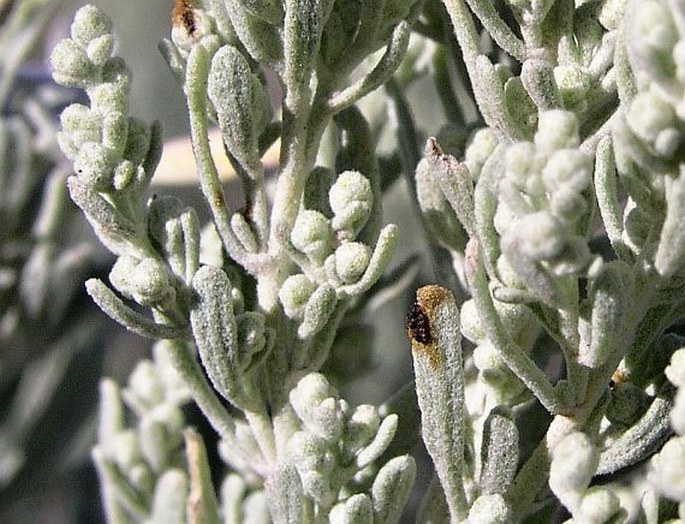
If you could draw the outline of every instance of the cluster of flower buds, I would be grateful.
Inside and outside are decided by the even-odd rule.
[[[533,142],[518,142],[506,148],[503,154],[504,174],[498,186],[499,201],[494,219],[495,228],[501,236],[501,247],[504,259],[497,262],[501,277],[514,276],[514,281],[504,281],[505,285],[515,288],[525,287],[539,299],[552,307],[562,305],[565,299],[559,285],[559,277],[578,275],[588,264],[590,255],[586,239],[593,204],[589,190],[593,174],[592,158],[579,149],[578,122],[574,113],[557,110],[540,113],[537,131]]]
[[[592,478],[597,470],[600,456],[599,451],[586,434],[576,431],[564,437],[552,450],[549,484],[553,492],[572,514],[575,521],[591,524],[601,524],[615,519],[622,520],[626,515],[625,510],[620,507],[619,498],[611,489],[600,486],[589,486]]]
[[[310,337],[322,329],[340,299],[357,295],[369,288],[378,278],[389,257],[396,239],[396,227],[391,225],[382,230],[374,249],[357,239],[369,219],[374,205],[371,185],[368,179],[357,171],[345,171],[339,175],[329,190],[330,218],[321,210],[305,209],[298,214],[290,238],[292,256],[302,271],[287,278],[279,291],[279,299],[288,317],[301,323],[297,334],[302,338]]]
[[[128,519],[141,520],[148,518],[169,521],[181,521],[184,514],[189,481],[183,455],[184,427],[183,406],[190,400],[190,392],[169,361],[167,343],[161,342],[154,346],[154,361],[142,359],[130,376],[128,386],[122,390],[111,380],[104,380],[101,385],[101,403],[99,427],[99,442],[92,452],[106,491],[105,504],[116,504]],[[128,426],[125,407],[135,415],[135,426]]]
[[[679,503],[680,518],[683,518],[685,510],[685,481],[682,472],[685,467],[685,348],[680,348],[672,355],[670,364],[665,370],[666,377],[677,389],[673,406],[670,415],[671,426],[676,435],[665,444],[659,453],[652,458],[648,478],[650,482],[658,492],[666,497]]]
[[[381,419],[377,409],[369,405],[361,405],[353,409],[342,399],[323,376],[317,373],[311,373],[300,380],[296,387],[290,392],[290,403],[302,425],[302,429],[292,435],[288,443],[287,462],[297,470],[302,486],[303,495],[315,502],[317,512],[326,515],[330,510],[330,518],[336,522],[348,522],[351,516],[359,517],[365,515],[384,521],[397,519],[397,512],[408,495],[414,479],[415,467],[412,457],[403,456],[392,459],[378,470],[374,463],[384,452],[394,437],[398,421],[397,416],[391,414]]]

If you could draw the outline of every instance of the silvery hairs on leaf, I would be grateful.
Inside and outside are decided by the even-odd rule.
[[[459,329],[459,313],[451,293],[446,289],[434,285],[421,288],[416,292],[416,301],[407,315],[406,321],[407,331],[411,344],[416,388],[421,415],[422,435],[426,448],[432,459],[445,494],[452,519],[456,521],[464,518],[467,512],[462,473],[464,466],[464,383],[461,350],[461,335]]]

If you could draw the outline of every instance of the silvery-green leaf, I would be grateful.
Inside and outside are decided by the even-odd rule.
[[[268,500],[271,516],[276,524],[286,524],[302,522],[304,514],[304,496],[299,474],[296,468],[291,465],[281,465],[277,469],[267,481],[266,488],[268,496]]]
[[[129,307],[108,287],[101,281],[97,279],[91,279],[86,282],[86,289],[98,306],[110,317],[121,324],[128,329],[133,332],[146,337],[156,339],[170,339],[183,338],[187,335],[185,331],[176,327],[163,324],[156,323]]]
[[[510,411],[502,407],[496,407],[488,415],[484,424],[481,449],[481,465],[480,485],[484,494],[499,494],[504,495],[514,478],[518,464],[519,454],[519,436],[517,427]]]
[[[389,524],[398,522],[405,503],[413,485],[416,474],[416,466],[412,457],[405,455],[390,460],[379,471],[371,489],[371,494],[373,506],[374,522],[381,524]]]

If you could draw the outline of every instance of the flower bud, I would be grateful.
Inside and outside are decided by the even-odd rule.
[[[685,469],[685,437],[680,436],[669,439],[659,453],[652,458],[648,478],[649,482],[657,488],[662,495],[675,500],[685,500],[685,475],[682,474]]]
[[[96,38],[89,42],[86,47],[86,53],[91,62],[98,67],[102,67],[111,56],[114,48],[114,37],[110,33]]]
[[[115,288],[126,297],[134,300],[142,305],[153,305],[167,296],[174,290],[170,287],[169,276],[163,263],[152,258],[146,258],[140,261],[128,256],[122,256],[117,260],[110,273],[110,281]]]
[[[319,502],[328,503],[333,501],[328,499],[334,494],[330,484],[331,478],[331,472],[335,466],[335,457],[329,449],[328,443],[322,439],[306,432],[301,431],[296,433],[290,438],[287,448],[288,461],[295,466],[300,476],[304,492]]]
[[[576,148],[579,144],[579,138],[578,121],[575,115],[571,112],[560,110],[551,110],[540,113],[538,127],[534,140],[535,144],[540,151],[548,155],[558,150],[566,148]]]
[[[81,88],[87,88],[95,83],[96,67],[89,59],[84,49],[71,39],[64,39],[57,44],[53,50],[50,59],[53,77],[57,83],[66,87]]]
[[[291,241],[294,247],[305,254],[312,260],[320,264],[331,251],[332,245],[332,232],[329,221],[322,213],[312,210],[306,210],[299,213],[291,234]]]
[[[100,142],[101,138],[102,128],[101,119],[86,106],[79,104],[72,104],[64,110],[60,116],[60,126],[61,130],[58,134],[58,140],[60,147],[69,160],[75,160],[84,144],[90,142],[95,143]]]
[[[380,417],[375,407],[367,404],[363,404],[354,409],[350,418],[346,423],[345,432],[345,442],[344,447],[351,456],[357,451],[368,444],[374,437],[378,431],[380,424]]]
[[[542,180],[548,192],[552,194],[559,190],[564,189],[579,193],[585,190],[590,186],[592,179],[592,161],[587,155],[578,149],[563,149],[553,153],[547,162],[542,172]]]
[[[297,386],[290,393],[289,398],[292,406],[298,416],[302,421],[308,431],[327,441],[333,442],[341,437],[343,430],[343,413],[337,397],[337,393],[323,376],[317,373],[310,373],[299,381]]]
[[[665,374],[669,381],[679,388],[685,388],[685,348],[681,348],[674,352],[671,358],[670,363],[665,370]]]
[[[672,428],[679,436],[685,436],[685,388],[680,388],[676,393],[674,400],[674,404],[670,414]]]
[[[371,250],[364,244],[357,242],[349,242],[341,245],[335,252],[335,267],[337,276],[346,284],[351,284],[357,282],[364,273],[369,263],[371,256]]]
[[[508,505],[501,494],[495,494],[493,495],[481,495],[475,500],[469,511],[467,524],[505,524],[513,521],[513,515]]]
[[[572,513],[577,508],[597,468],[599,461],[599,453],[584,433],[580,432],[573,432],[562,439],[552,451],[549,485],[553,492]]]
[[[544,191],[541,183],[541,179],[537,168],[536,153],[534,144],[530,142],[518,142],[507,148],[505,155],[505,175],[512,183],[516,187],[525,193],[532,196],[537,196],[542,195]]]
[[[334,215],[332,225],[335,230],[346,232],[348,239],[354,238],[358,232],[362,229],[369,217],[373,206],[373,195],[369,180],[357,171],[345,171],[339,175],[329,192],[329,202]]]
[[[638,93],[632,101],[626,115],[626,121],[633,132],[642,140],[649,144],[654,145],[659,133],[668,128],[674,127],[676,119],[673,107],[661,96],[651,90]]]
[[[107,191],[112,189],[114,174],[114,170],[117,160],[112,151],[98,143],[94,142],[89,142],[82,146],[74,162],[74,169],[79,179],[97,191]]]
[[[478,180],[482,166],[492,154],[498,144],[498,140],[494,131],[490,128],[481,128],[474,133],[465,152],[465,161],[474,180]]]
[[[303,274],[297,274],[287,278],[279,290],[279,297],[285,313],[287,317],[296,320],[301,320],[304,314],[304,310],[308,300],[316,288],[316,284]]]
[[[75,14],[70,30],[71,37],[77,43],[85,47],[91,42],[103,36],[110,35],[112,31],[112,24],[109,18],[97,7],[93,5],[86,5],[78,10]]]
[[[554,68],[554,78],[563,100],[564,107],[582,111],[587,107],[587,94],[590,88],[590,80],[588,74],[578,67],[573,65],[561,65]]]
[[[464,302],[460,310],[460,328],[463,336],[475,344],[480,344],[484,342],[486,338],[482,323],[478,314],[475,303],[472,298]]]
[[[623,520],[618,518],[620,512],[625,516],[625,511],[621,509],[619,498],[613,492],[606,488],[598,486],[590,487],[582,500],[579,509],[574,515],[574,520],[588,524],[602,524],[608,522],[619,522]]]
[[[236,317],[238,343],[241,353],[243,353],[246,360],[245,364],[249,364],[250,356],[263,350],[266,344],[265,325],[264,316],[256,312],[246,312]]]
[[[513,238],[521,253],[535,260],[548,260],[558,255],[562,250],[566,241],[564,229],[561,223],[547,211],[541,211],[529,214],[518,219],[506,233]]]

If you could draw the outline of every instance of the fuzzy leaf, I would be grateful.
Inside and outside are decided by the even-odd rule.
[[[374,522],[381,524],[389,524],[397,522],[413,485],[416,474],[416,466],[412,457],[405,455],[393,459],[386,463],[379,471],[373,484],[371,491],[374,514]]]
[[[681,170],[680,174],[676,179],[666,178],[666,195],[667,211],[660,237],[659,244],[655,258],[655,266],[658,272],[665,278],[670,277],[685,265],[685,171]]]
[[[482,465],[480,482],[483,493],[488,494],[505,494],[512,482],[517,468],[519,456],[519,436],[517,427],[510,412],[502,407],[497,407],[489,413],[484,425],[481,450],[481,457]]]
[[[176,469],[171,469],[164,472],[162,476],[157,481],[152,503],[152,510],[149,522],[152,524],[181,524],[186,522],[186,506],[185,502],[188,494],[188,480],[186,475],[182,470]]]
[[[116,255],[137,254],[142,259],[145,255],[137,246],[139,242],[135,225],[118,213],[109,202],[87,185],[74,176],[70,176],[67,182],[71,198],[83,212],[103,244]]]
[[[97,279],[91,279],[86,282],[86,288],[89,294],[100,308],[110,317],[131,331],[147,338],[160,339],[171,339],[182,338],[186,336],[186,332],[184,330],[168,325],[156,323],[127,306],[114,292],[101,281]]]
[[[407,330],[411,339],[416,389],[421,412],[422,436],[427,450],[431,457],[447,498],[452,519],[456,521],[465,517],[466,502],[462,476],[464,457],[464,383],[461,348],[461,334],[459,328],[459,313],[451,293],[447,290],[438,286],[425,286],[417,291],[415,304],[407,317]]]
[[[215,389],[226,399],[238,406],[250,405],[254,400],[245,395],[239,352],[236,320],[233,311],[230,280],[222,270],[205,266],[198,270],[193,279],[192,286],[197,295],[197,301],[190,313],[190,319],[193,336],[197,345],[201,361]]]
[[[599,463],[596,474],[601,475],[610,474],[635,464],[647,458],[659,448],[672,432],[669,415],[673,405],[672,397],[672,390],[671,386],[665,386],[647,411],[637,423],[628,429],[610,444],[608,448],[601,453]]]
[[[398,423],[398,416],[393,414],[384,418],[379,428],[373,441],[360,452],[356,458],[356,462],[359,469],[362,469],[379,457],[386,449],[394,438]]]
[[[291,465],[281,465],[266,482],[266,487],[268,495],[268,499],[271,515],[276,524],[289,524],[303,521],[304,499],[302,484],[297,469]]]
[[[224,142],[231,154],[247,169],[259,169],[258,137],[270,119],[268,112],[270,107],[267,93],[258,78],[252,71],[247,61],[237,49],[231,46],[223,46],[212,58],[208,79],[207,93],[216,110]]]

